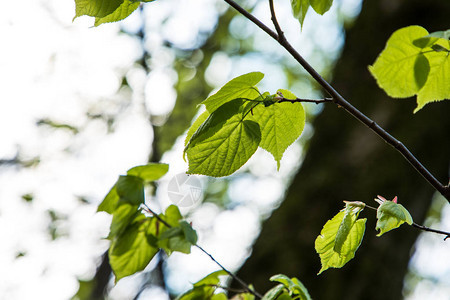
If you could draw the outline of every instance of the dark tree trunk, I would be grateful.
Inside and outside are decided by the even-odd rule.
[[[282,204],[264,224],[261,234],[254,246],[253,252],[238,274],[262,292],[274,285],[267,280],[272,275],[280,273],[297,277],[304,282],[314,299],[402,299],[403,280],[417,235],[420,231],[405,225],[378,238],[375,231],[375,215],[373,211],[365,211],[359,216],[368,218],[365,237],[354,259],[341,269],[331,269],[316,277],[321,262],[314,249],[314,242],[324,223],[343,207],[342,200],[361,200],[376,207],[373,197],[379,194],[391,199],[398,194],[400,202],[408,208],[417,224],[422,222],[429,206],[434,190],[404,159],[401,155],[343,110],[329,103],[314,122],[315,132],[303,164],[294,179]],[[366,66],[373,63],[389,37],[395,30],[408,25],[421,25],[431,32],[449,28],[450,0],[404,0],[364,0],[361,14],[347,33],[346,43],[342,55],[335,68],[333,85],[349,101],[404,143],[441,182],[448,181],[450,142],[448,131],[450,127],[450,103],[444,102],[429,105],[413,116],[415,99],[391,99],[377,87]]]

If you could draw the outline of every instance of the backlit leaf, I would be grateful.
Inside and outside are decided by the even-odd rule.
[[[158,163],[148,163],[150,164],[139,166],[137,166],[132,168],[127,171],[127,175],[138,177],[144,181],[147,182],[158,180],[160,178],[168,172],[169,166],[168,164]]]
[[[430,65],[430,71],[425,84],[422,89],[418,92],[417,99],[417,106],[414,113],[420,110],[424,106],[429,103],[446,99],[450,99],[450,53],[442,51],[434,51],[426,54],[425,55]]]
[[[135,218],[139,213],[138,209],[138,205],[133,205],[129,203],[120,203],[119,206],[115,209],[110,227],[110,232],[108,238],[113,239],[118,236],[120,236],[126,228]]]
[[[434,32],[423,37],[417,39],[413,41],[414,45],[420,48],[423,48],[430,47],[435,44],[441,39],[445,40],[449,45],[450,43],[450,28],[449,30],[443,31]]]
[[[231,174],[240,168],[256,151],[261,139],[261,135],[259,126],[255,121],[245,120],[242,114],[243,106],[243,100],[237,99],[225,104],[211,114],[195,133],[186,148],[189,165],[188,173],[193,174],[200,174],[217,177],[226,176]]]
[[[75,18],[84,15],[89,15],[87,16],[102,18],[114,12],[125,0],[75,0],[76,8],[76,14]]]
[[[332,5],[333,1],[334,0],[309,0],[311,6],[318,14],[322,15],[330,9]]]
[[[311,300],[309,293],[304,285],[296,278],[295,277],[291,278],[287,277],[287,276],[282,274],[278,274],[271,277],[270,280],[278,282],[282,284],[288,289],[289,293],[289,295],[295,297],[295,299],[304,300]]]
[[[215,285],[218,285],[220,282],[219,276],[229,275],[223,270],[219,270],[208,275],[196,283],[194,284],[194,288],[177,297],[177,300],[192,300],[209,299],[213,296],[216,289]],[[223,297],[222,295],[217,297]]]
[[[120,176],[118,181],[116,185],[116,189],[117,193],[120,198],[120,201],[127,202],[135,205],[139,205],[144,202],[144,189],[143,180],[139,177],[127,175],[128,176]]]
[[[193,135],[206,120],[209,116],[211,114],[207,110],[200,114],[188,130],[184,145],[185,146],[186,146],[192,137]]]
[[[400,204],[387,200],[380,205],[377,210],[377,218],[378,220],[376,226],[376,230],[380,230],[379,234],[376,236],[380,236],[385,233],[393,229],[397,228],[401,225],[406,222],[408,224],[412,226],[413,220],[410,214],[406,208]]]
[[[253,110],[253,116],[250,118],[259,124],[261,132],[261,141],[259,146],[272,154],[277,162],[277,169],[280,169],[280,162],[285,151],[301,134],[305,125],[305,112],[301,103],[293,103],[284,102],[280,103],[275,103],[269,106],[258,105]],[[279,90],[286,99],[296,99],[296,96],[287,90]]]
[[[139,7],[140,3],[141,2],[136,2],[128,0],[124,0],[122,4],[118,7],[111,13],[107,15],[102,17],[98,16],[95,18],[95,22],[94,25],[97,26],[104,23],[115,22],[122,20],[129,16],[132,13]]]
[[[98,207],[97,211],[100,212],[100,211],[104,211],[110,214],[113,214],[114,210],[118,207],[117,206],[119,199],[120,199],[116,189],[116,184],[115,184],[108,193]]]
[[[148,219],[143,222],[136,222],[127,228],[125,232],[118,238],[112,241],[109,251],[109,260],[113,271],[116,277],[116,282],[122,278],[133,274],[144,269],[155,255],[159,249],[150,245],[146,235],[146,230],[150,223],[150,219]]]
[[[427,30],[419,26],[410,26],[398,30],[394,32],[387,42],[385,49],[381,53],[375,62],[373,66],[369,66],[369,70],[375,78],[378,84],[389,96],[399,98],[410,97],[416,94],[424,84],[424,80],[416,80],[416,78],[425,77],[424,75],[416,75],[416,71],[422,71],[426,70],[424,63],[423,56],[419,56],[423,50],[413,45],[413,41],[428,34]]]
[[[253,72],[246,74],[242,75],[233,79],[227,83],[216,93],[212,95],[202,102],[206,107],[210,114],[212,113],[220,107],[226,103],[239,98],[247,98],[252,99],[256,98],[260,95],[257,90],[254,86],[264,77],[264,74],[260,72]]]
[[[318,274],[319,274],[331,267],[332,268],[340,268],[343,266],[354,257],[356,251],[360,245],[364,234],[366,219],[361,219],[357,220],[351,224],[348,219],[344,221],[345,216],[352,213],[353,210],[348,208],[341,211],[324,225],[320,234],[315,241],[315,248],[320,257],[321,261],[322,267]],[[342,244],[336,247],[336,239],[339,232],[340,236],[338,242]],[[350,217],[351,222],[354,217]],[[345,238],[343,242],[341,240]]]
[[[304,20],[308,10],[310,6],[310,1],[308,0],[291,0],[291,5],[293,14],[295,18],[299,20],[300,24],[303,25]]]

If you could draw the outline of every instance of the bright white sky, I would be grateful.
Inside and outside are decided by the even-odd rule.
[[[3,3],[0,13],[0,35],[3,41],[0,50],[0,159],[12,159],[18,152],[22,161],[40,157],[40,164],[31,168],[1,167],[0,172],[0,295],[5,299],[69,299],[78,289],[77,278],[88,279],[93,276],[100,256],[108,247],[108,243],[100,238],[107,236],[110,218],[104,214],[95,214],[96,207],[118,176],[133,166],[146,163],[152,139],[152,130],[148,122],[149,113],[162,115],[172,108],[176,94],[172,87],[177,75],[171,68],[174,55],[162,47],[163,36],[180,47],[196,46],[196,32],[214,27],[216,8],[223,9],[223,3],[209,0],[163,0],[148,4],[145,12],[149,34],[146,46],[153,56],[153,71],[148,78],[143,70],[133,66],[134,61],[142,54],[137,41],[125,35],[118,35],[119,24],[108,24],[91,29],[92,19],[80,18],[73,23],[74,5],[73,0],[23,0],[20,9],[11,1]],[[233,211],[220,212],[213,204],[203,206],[193,214],[192,220],[200,235],[200,243],[228,268],[237,269],[248,253],[248,248],[258,232],[260,216],[268,214],[280,198],[284,188],[280,180],[287,179],[298,166],[302,151],[299,143],[287,150],[280,173],[275,173],[276,165],[267,153],[260,150],[248,165],[252,173],[259,174],[259,180],[245,176],[231,184],[230,197],[238,204]],[[335,56],[342,43],[341,29],[337,27],[335,9],[317,21],[309,14],[302,35],[297,22],[291,18],[288,4],[280,8],[278,14],[286,33],[294,44],[312,45],[304,42],[327,31],[327,37],[318,46]],[[234,76],[256,70],[266,73],[263,88],[273,90],[285,84],[285,79],[279,68],[265,63],[263,58],[250,56],[234,61],[218,52],[207,72],[209,83],[219,86]],[[432,284],[433,299],[448,299],[450,282],[441,278],[450,278],[450,267],[442,262],[450,261],[448,242],[444,245],[439,237],[426,235],[423,244],[436,243],[415,257],[415,270],[437,279],[443,288],[437,289]],[[207,273],[218,268],[206,257],[195,250],[191,256],[174,254],[168,261],[168,268],[176,271],[178,275],[169,277],[170,287],[181,290]],[[173,149],[162,158],[171,164],[171,171],[160,184],[158,199],[161,208],[169,205],[166,185],[172,176],[187,169],[181,155],[183,142],[181,137]],[[123,280],[112,290],[111,299],[128,299],[139,279],[138,275]],[[67,130],[53,130],[45,126],[35,126],[39,119],[49,119],[79,127],[80,133],[76,135]],[[86,112],[94,114],[117,115],[114,132],[109,133],[104,121],[87,119]],[[61,219],[56,230],[62,237],[52,241],[48,233],[50,221],[48,210],[53,210]],[[346,0],[341,8],[350,15],[357,14],[360,1]],[[261,34],[238,19],[233,28],[246,28],[233,34]],[[141,22],[135,13],[123,24],[127,30],[135,30]],[[255,14],[269,25],[269,16],[265,5],[258,5]],[[161,290],[153,289],[143,294],[141,298],[166,299]],[[261,35],[261,48],[277,53],[276,45]],[[430,281],[425,280],[418,286],[419,295],[430,295]],[[120,89],[120,77],[125,74],[132,90]],[[32,193],[35,199],[30,203],[23,201],[21,195]],[[301,52],[309,57],[315,49],[304,47]],[[86,197],[93,204],[82,204],[77,197]],[[320,61],[311,56],[316,67],[323,68]],[[309,87],[304,93],[315,96]],[[15,258],[20,253],[25,253],[23,257]],[[162,21],[169,16],[163,27]],[[450,228],[449,222],[442,227]],[[450,214],[447,208],[447,221]],[[163,93],[165,101],[160,100]]]

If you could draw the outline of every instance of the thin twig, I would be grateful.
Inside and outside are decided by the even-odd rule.
[[[386,131],[374,121],[365,115],[346,100],[299,54],[287,40],[283,34],[277,34],[248,12],[233,0],[223,0],[256,25],[279,43],[322,87],[334,100],[336,104],[342,107],[350,114],[368,127],[390,145],[403,155],[403,156],[416,170],[420,174],[438,191],[450,202],[450,187],[441,184],[431,173],[410,151],[406,146]],[[274,17],[271,20],[276,21]],[[279,32],[282,33],[281,28]]]
[[[251,289],[247,283],[233,273],[227,269],[221,264],[209,253],[200,246],[197,244],[193,245],[196,247],[209,257],[214,262],[231,277],[242,285],[244,289],[255,296],[262,299],[262,295],[255,290]],[[164,220],[148,206],[144,203],[143,204],[147,212],[152,214],[155,218],[169,228],[173,227]]]
[[[444,241],[450,238],[450,232],[443,231],[427,227],[423,225],[420,225],[414,222],[413,222],[411,226],[412,226],[419,229],[424,231],[431,232],[439,234],[445,235]],[[365,207],[377,211],[378,209],[369,205],[365,204]]]
[[[273,1],[274,0],[269,0],[269,3],[271,15],[271,19],[273,23],[277,33],[279,39],[284,39],[284,34],[280,26],[276,17]]]
[[[323,103],[331,103],[335,101],[331,98],[317,99],[308,99],[296,98],[296,99],[278,98],[278,97],[274,99],[276,99],[278,103],[285,102],[295,103],[299,102],[312,103],[318,104]]]
[[[255,296],[259,298],[262,298],[262,295],[255,290],[251,289],[244,281],[228,270],[223,266],[209,253],[200,246],[198,245],[194,245],[204,253],[210,257],[213,262],[214,262],[222,269],[227,273],[235,280],[241,284],[245,289],[247,291]]]

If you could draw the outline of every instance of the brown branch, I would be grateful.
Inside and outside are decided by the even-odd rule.
[[[309,103],[313,103],[317,104],[324,103],[331,103],[335,101],[331,98],[317,99],[302,99],[304,98],[289,99],[278,97],[276,97],[275,100],[278,100],[277,103],[285,102],[296,103],[300,102]]]
[[[346,100],[299,54],[287,40],[279,27],[274,13],[272,0],[270,0],[272,15],[272,20],[277,30],[278,34],[269,28],[233,0],[223,0],[256,25],[279,43],[323,88],[334,100],[336,104],[344,108],[345,110],[359,121],[368,127],[387,143],[399,152],[416,170],[420,174],[438,191],[450,202],[450,187],[444,185],[435,178],[427,168],[423,166],[421,162],[415,157],[405,145],[386,131],[374,121],[365,115]]]

